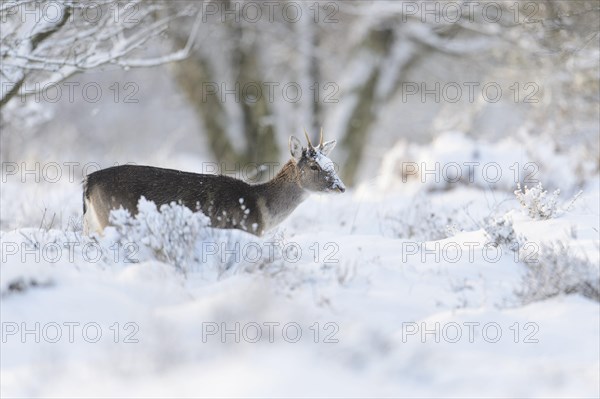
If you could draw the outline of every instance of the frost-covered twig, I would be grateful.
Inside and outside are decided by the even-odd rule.
[[[517,293],[524,303],[528,303],[542,300],[563,294],[580,294],[590,299],[600,302],[600,273],[598,267],[587,259],[574,255],[570,247],[561,242],[551,243],[543,243],[539,246],[539,250],[535,257],[525,261],[527,272],[523,279],[522,287]]]

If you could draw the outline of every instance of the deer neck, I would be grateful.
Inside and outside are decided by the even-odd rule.
[[[304,189],[300,186],[299,172],[295,161],[289,160],[273,179],[261,185],[263,208],[263,222],[266,230],[273,227],[281,222],[301,203],[309,196],[309,192]]]

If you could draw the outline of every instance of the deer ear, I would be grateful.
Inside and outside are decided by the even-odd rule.
[[[331,152],[336,145],[336,140],[332,140],[332,141],[325,142],[320,148],[321,153],[326,156]]]
[[[289,143],[290,152],[292,156],[296,159],[300,159],[302,156],[302,144],[299,139],[298,139],[294,136],[290,136]]]

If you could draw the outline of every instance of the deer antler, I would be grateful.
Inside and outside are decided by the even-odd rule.
[[[322,149],[323,147],[323,127],[321,127],[320,132],[320,137],[319,148]]]
[[[308,145],[310,149],[314,149],[314,148],[311,142],[308,134],[305,128],[304,131],[308,144]]]

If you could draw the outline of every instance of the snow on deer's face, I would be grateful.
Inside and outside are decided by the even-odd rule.
[[[303,188],[309,191],[318,192],[338,192],[343,193],[346,189],[343,183],[337,174],[335,168],[335,164],[327,156],[335,146],[336,142],[335,140],[323,143],[321,134],[321,142],[317,147],[313,147],[307,135],[308,147],[303,147],[300,141],[294,135],[290,139],[290,152],[296,161],[299,173],[300,183]]]

